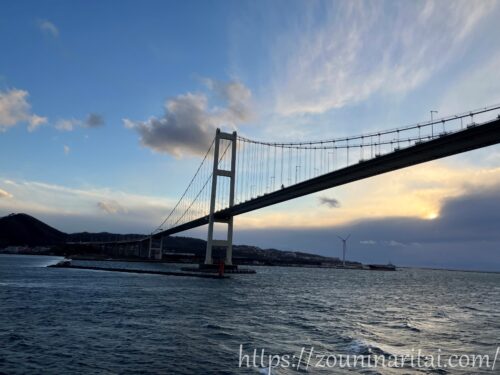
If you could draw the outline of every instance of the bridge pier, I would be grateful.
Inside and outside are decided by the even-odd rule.
[[[151,235],[148,241],[148,258],[150,259],[161,260],[162,258],[163,241],[163,237],[162,235],[159,239],[152,236]]]
[[[213,247],[226,247],[225,265],[232,265],[232,250],[233,228],[233,217],[232,215],[223,219],[214,219],[214,215],[217,195],[217,185],[218,177],[230,178],[229,197],[229,207],[234,206],[235,179],[236,169],[236,161],[237,133],[225,133],[217,129],[216,134],[214,148],[214,160],[212,177],[211,194],[208,228],[207,243],[205,260],[204,264],[209,265],[213,264],[212,251]],[[229,170],[219,169],[220,139],[231,141],[231,164]],[[213,235],[215,222],[223,223],[227,224],[227,235],[225,240],[214,240]]]

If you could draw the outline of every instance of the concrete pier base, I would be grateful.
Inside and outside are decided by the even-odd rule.
[[[203,273],[214,274],[219,272],[219,264],[201,264],[197,267],[182,267],[181,269],[182,271],[191,272]],[[251,269],[238,268],[238,265],[224,265],[224,273],[231,274],[255,274],[256,272],[255,270]]]

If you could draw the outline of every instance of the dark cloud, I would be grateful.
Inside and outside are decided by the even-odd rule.
[[[291,250],[301,250],[326,255],[337,256],[341,254],[341,242],[336,238],[336,233],[353,233],[348,243],[348,254],[350,259],[357,260],[368,263],[384,263],[391,261],[400,265],[492,270],[500,271],[500,230],[498,230],[500,221],[500,186],[491,189],[470,191],[462,196],[446,200],[442,208],[439,217],[433,220],[426,220],[414,218],[394,218],[363,220],[338,227],[315,229],[273,229],[247,230],[238,228],[235,232],[236,241],[264,247],[272,247]]]
[[[251,117],[250,105],[251,91],[239,82],[224,83],[211,80],[206,80],[208,88],[222,99],[223,107],[209,107],[209,97],[203,94],[194,94],[190,93],[169,99],[165,104],[165,114],[161,117],[151,117],[148,121],[136,122],[124,118],[124,125],[139,132],[141,144],[156,151],[167,153],[179,157],[185,154],[204,154],[212,141],[217,127],[226,126],[234,129],[238,124],[248,121]]]
[[[325,197],[319,197],[318,199],[320,204],[323,205],[325,205],[331,208],[336,208],[340,207],[340,203],[337,199],[333,198]]]
[[[85,127],[92,128],[99,127],[104,125],[104,120],[102,116],[102,115],[94,113],[90,113],[87,117],[84,123]]]

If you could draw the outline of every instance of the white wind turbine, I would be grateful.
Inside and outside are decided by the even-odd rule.
[[[345,269],[345,259],[347,243],[347,240],[350,238],[351,234],[350,234],[345,238],[343,238],[339,236],[336,236],[342,241],[343,245],[343,266]]]

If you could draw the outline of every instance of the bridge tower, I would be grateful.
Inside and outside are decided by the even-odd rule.
[[[205,264],[209,265],[213,264],[212,251],[212,247],[226,247],[226,252],[225,265],[232,265],[232,250],[233,228],[233,217],[219,218],[216,219],[214,216],[217,193],[217,185],[218,177],[226,178],[230,178],[229,189],[229,207],[234,206],[235,180],[236,162],[237,132],[225,133],[217,129],[216,134],[214,148],[214,158],[212,178],[210,207],[209,216],[207,242]],[[219,169],[220,140],[227,140],[231,142],[231,161],[229,170]],[[218,222],[227,224],[227,234],[226,239],[220,240],[214,240],[213,235],[215,222]]]

